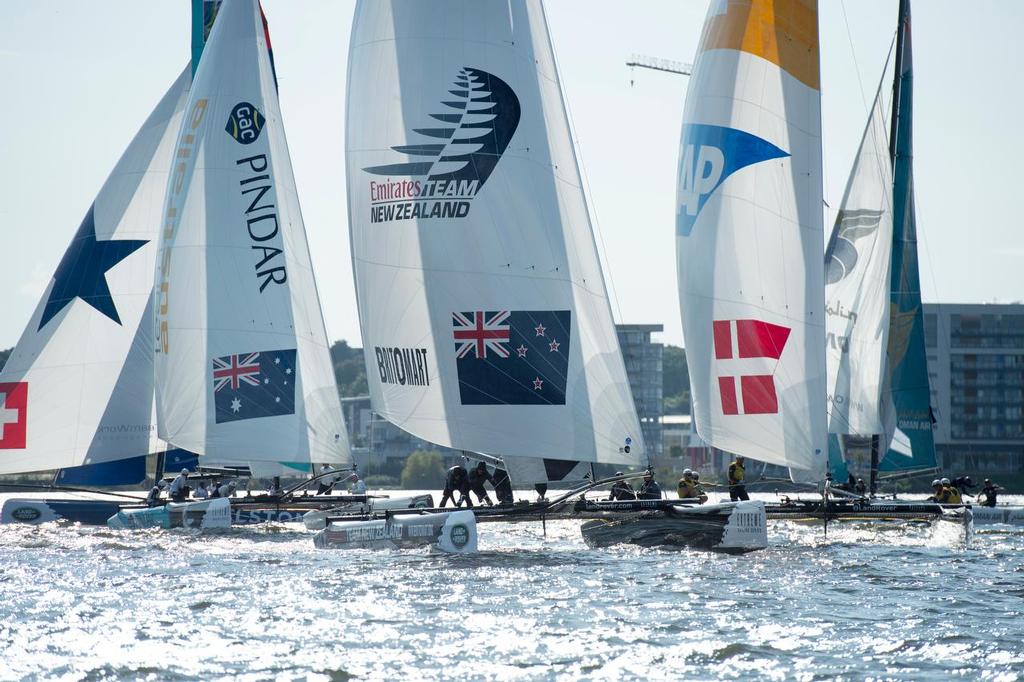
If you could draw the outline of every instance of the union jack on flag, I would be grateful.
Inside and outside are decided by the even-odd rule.
[[[260,373],[259,352],[255,352],[244,356],[240,355],[234,355],[213,358],[214,391],[218,392],[229,385],[232,390],[239,390],[242,381],[251,386],[258,386]]]
[[[509,358],[510,351],[506,344],[510,341],[511,331],[508,319],[512,312],[507,311],[489,312],[478,311],[470,313],[453,312],[454,339],[457,343],[456,350],[457,359],[465,359],[472,351],[476,359],[485,359],[489,348],[498,358]]]

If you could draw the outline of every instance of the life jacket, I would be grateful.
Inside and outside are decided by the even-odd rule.
[[[744,480],[745,472],[744,465],[734,462],[730,464],[728,471],[728,476],[730,484],[735,484],[740,483]]]
[[[677,494],[680,499],[689,498],[693,498],[698,496],[696,486],[692,480],[688,480],[684,478],[679,481],[677,489]]]
[[[962,504],[962,498],[960,493],[956,488],[949,486],[951,487],[944,487],[943,492],[943,503],[948,504]]]

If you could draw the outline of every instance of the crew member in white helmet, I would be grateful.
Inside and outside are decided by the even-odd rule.
[[[365,495],[367,490],[365,481],[356,473],[354,471],[349,478],[351,482],[350,492],[354,495]]]
[[[176,502],[182,502],[187,500],[190,491],[188,483],[189,468],[183,468],[180,474],[172,482],[170,486],[169,493],[171,501]]]

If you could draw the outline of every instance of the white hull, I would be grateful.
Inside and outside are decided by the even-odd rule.
[[[170,503],[157,507],[142,509],[123,510],[110,517],[107,522],[108,527],[114,529],[168,528],[181,527],[203,529],[231,527],[231,513],[230,502],[226,497],[217,499],[180,503]]]
[[[329,549],[403,549],[429,546],[445,553],[474,553],[477,549],[476,519],[472,511],[463,511],[396,516],[377,520],[334,522],[314,537],[315,547]]]
[[[327,510],[313,510],[304,514],[302,520],[306,528],[310,530],[322,530],[326,528],[326,521],[329,517],[349,514],[368,513],[375,511],[382,511],[415,508],[429,508],[433,506],[433,498],[429,495],[418,495],[409,497],[387,498],[371,498],[366,503],[354,502]]]
[[[975,525],[1003,524],[1024,526],[1024,506],[1013,506],[1003,505],[991,507],[972,505],[973,518]]]

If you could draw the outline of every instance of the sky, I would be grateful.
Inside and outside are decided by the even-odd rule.
[[[189,0],[161,1],[0,0],[0,83],[4,88],[0,131],[0,348],[14,346],[97,191],[142,122],[189,58]],[[627,68],[625,63],[633,53],[692,62],[708,4],[706,0],[549,0],[545,6],[594,217],[594,227],[617,322],[664,324],[660,341],[683,345],[676,289],[674,230],[677,155],[687,77]],[[914,6],[915,176],[923,297],[928,302],[1008,302],[1024,299],[1024,277],[1019,272],[1024,246],[1016,203],[1024,138],[1017,121],[1024,104],[1019,83],[1024,64],[1017,33],[1024,20],[1024,4],[1013,0],[919,0]],[[274,48],[282,108],[302,208],[330,337],[361,345],[355,304],[346,210],[343,131],[348,43],[354,4],[351,0],[264,0]],[[831,226],[895,28],[896,0],[820,0],[826,226]]]

